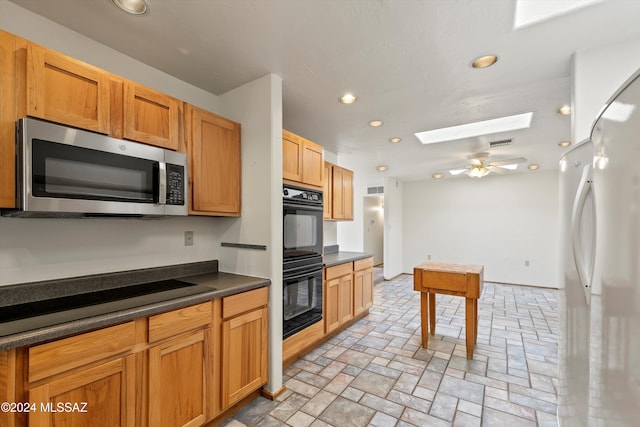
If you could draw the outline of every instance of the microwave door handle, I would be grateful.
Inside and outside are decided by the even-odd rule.
[[[159,162],[159,185],[158,190],[159,192],[158,203],[162,205],[166,204],[167,181],[166,164],[165,162]]]

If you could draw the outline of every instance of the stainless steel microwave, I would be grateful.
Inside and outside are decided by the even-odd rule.
[[[31,217],[90,217],[113,216],[138,217],[159,217],[188,214],[186,193],[187,177],[187,160],[185,154],[111,137],[30,118],[24,118],[17,122],[16,154],[17,158],[17,209],[1,211],[3,216]]]

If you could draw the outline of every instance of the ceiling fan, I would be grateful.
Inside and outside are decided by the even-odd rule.
[[[464,173],[469,177],[480,178],[492,173],[496,173],[501,174],[516,170],[519,164],[526,162],[526,159],[522,157],[493,161],[489,161],[490,154],[486,152],[467,155],[470,164],[464,167],[447,168],[450,175],[458,175]]]

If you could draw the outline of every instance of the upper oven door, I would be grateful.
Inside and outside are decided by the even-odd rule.
[[[322,205],[318,206],[302,206],[284,201],[283,206],[283,256],[285,261],[297,258],[302,258],[314,256],[321,256],[323,248],[323,210]]]
[[[166,165],[164,161],[164,150],[157,148],[53,124],[33,119],[21,119],[18,126],[19,184],[19,203],[22,210],[34,212],[56,212],[106,214],[163,215],[165,211],[166,187],[165,181],[160,182],[166,175]]]

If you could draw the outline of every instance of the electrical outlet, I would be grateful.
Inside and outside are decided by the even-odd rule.
[[[184,236],[184,245],[187,246],[193,246],[194,242],[194,240],[193,231],[185,231]]]
[[[431,254],[428,254],[427,256],[427,260],[431,260]]]
[[[526,267],[530,266],[530,262],[529,260],[525,260],[524,262],[524,266]]]

